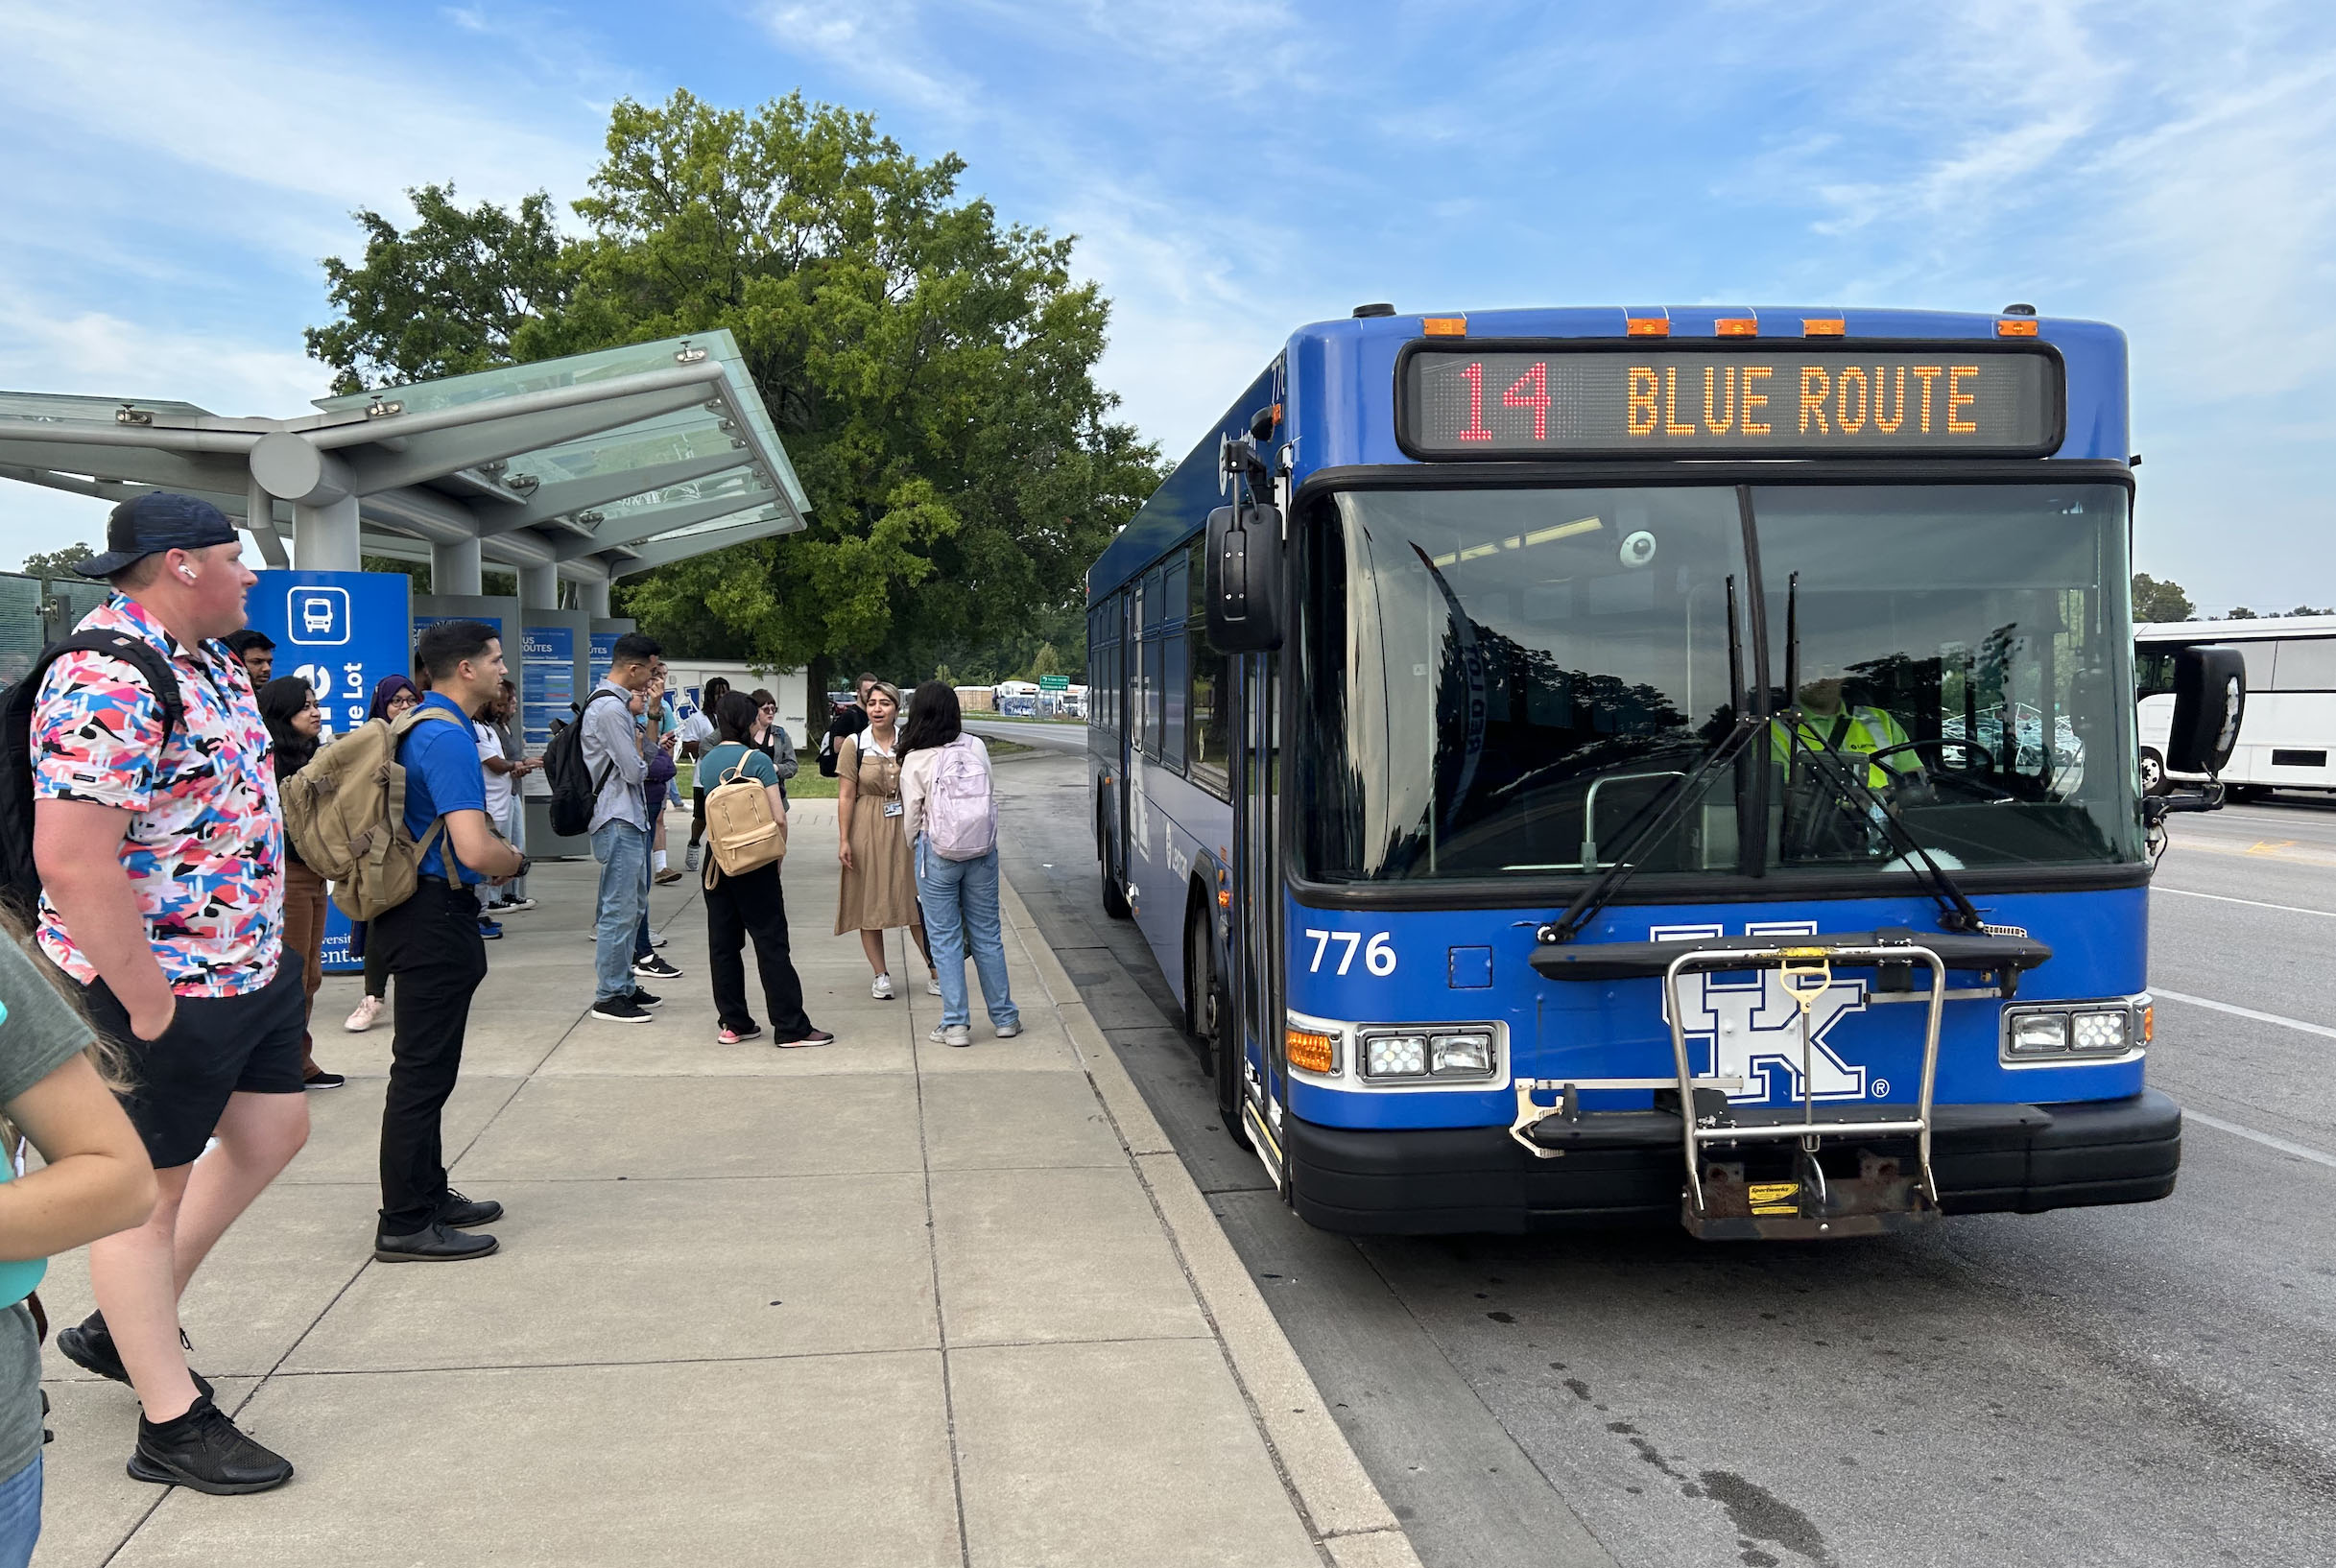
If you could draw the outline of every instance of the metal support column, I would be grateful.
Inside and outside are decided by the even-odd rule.
[[[431,588],[434,595],[455,595],[477,596],[483,592],[481,544],[476,537],[447,542],[434,542],[430,545],[432,569]]]
[[[559,583],[556,564],[546,563],[538,566],[521,566],[517,568],[518,595],[523,609],[555,609],[559,607]]]
[[[281,569],[291,564],[284,541],[275,525],[274,511],[274,497],[256,476],[251,476],[247,483],[247,523],[265,562],[271,568]]]
[[[362,569],[359,532],[359,503],[353,495],[319,504],[298,504],[295,509],[295,563],[302,570],[357,571]]]
[[[597,618],[607,619],[611,616],[611,583],[606,580],[596,582],[581,582],[577,584],[582,606],[589,614]]]

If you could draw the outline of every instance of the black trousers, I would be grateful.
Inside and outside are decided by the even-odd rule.
[[[472,995],[489,971],[474,891],[424,877],[413,897],[372,921],[369,943],[383,949],[387,970],[397,977],[393,1008],[395,1039],[380,1138],[381,1234],[414,1234],[431,1224],[449,1187],[442,1160],[441,1111],[458,1079]]]
[[[690,845],[697,845],[702,843],[704,831],[705,791],[702,786],[693,786],[692,826],[689,841]]]
[[[707,915],[711,986],[721,1024],[735,1031],[752,1023],[746,996],[742,951],[748,937],[751,937],[775,1041],[799,1040],[814,1031],[804,1011],[801,984],[792,962],[779,868],[775,864],[734,877],[717,874],[714,887],[703,895]]]

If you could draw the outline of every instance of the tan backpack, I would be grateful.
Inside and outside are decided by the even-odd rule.
[[[324,748],[281,785],[281,804],[287,835],[303,863],[332,884],[332,901],[351,919],[369,921],[410,898],[416,889],[420,860],[444,829],[441,816],[417,842],[404,827],[406,771],[396,760],[398,744],[410,728],[426,722],[464,723],[447,709],[420,706],[394,720],[372,719]]]
[[[786,828],[772,813],[766,785],[742,775],[742,765],[727,769],[720,783],[705,793],[705,842],[708,853],[703,884],[711,890],[718,874],[734,877],[780,861],[786,850]]]

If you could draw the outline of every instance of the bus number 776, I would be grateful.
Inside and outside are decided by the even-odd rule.
[[[1382,977],[1392,974],[1396,967],[1397,956],[1390,941],[1391,932],[1382,931],[1370,937],[1367,945],[1361,933],[1306,928],[1302,935],[1314,938],[1315,944],[1309,967],[1309,973],[1320,973],[1330,941],[1335,940],[1342,944],[1342,952],[1334,973],[1343,977],[1349,972],[1358,947],[1362,947],[1366,967],[1371,975]]]

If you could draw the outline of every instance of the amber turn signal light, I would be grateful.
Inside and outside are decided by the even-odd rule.
[[[2021,337],[2033,338],[2038,335],[2038,322],[2033,318],[2027,319],[2000,320],[1995,323],[1996,335],[2001,338]]]
[[[1453,318],[1423,318],[1423,333],[1428,336],[1462,337],[1466,336],[1466,324],[1465,317]]]
[[[1829,336],[1846,336],[1846,319],[1804,319],[1802,322],[1803,335],[1807,337]]]
[[[1629,318],[1627,321],[1627,334],[1632,337],[1667,337],[1670,333],[1670,321],[1664,318]]]
[[[1323,1075],[1333,1074],[1336,1069],[1335,1036],[1327,1033],[1292,1028],[1285,1031],[1285,1050],[1290,1066]]]
[[[1755,318],[1723,318],[1716,321],[1716,335],[1728,337],[1752,337],[1758,335],[1758,323]]]

